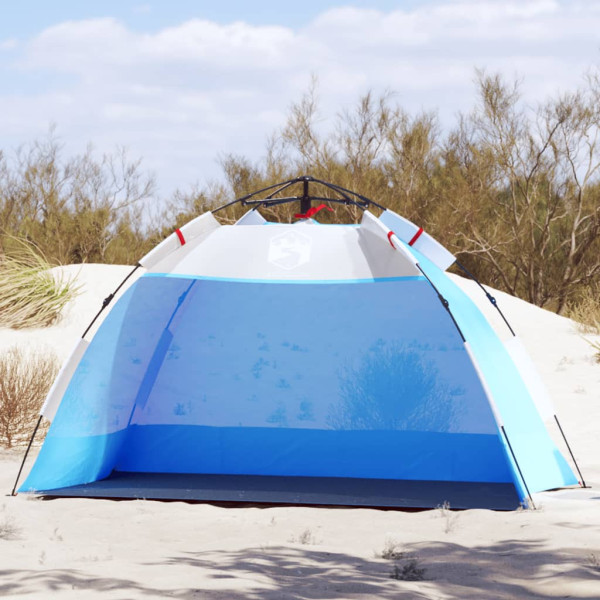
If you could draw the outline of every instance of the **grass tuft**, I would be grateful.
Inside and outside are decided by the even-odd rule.
[[[458,513],[452,512],[450,502],[446,501],[437,507],[440,516],[444,521],[444,532],[447,534],[451,532],[455,529],[459,517]]]
[[[600,335],[600,289],[594,289],[591,287],[586,287],[581,292],[576,300],[567,306],[565,314],[568,317],[577,322],[579,331],[584,334],[591,334]]]
[[[420,566],[419,560],[417,558],[413,558],[401,566],[395,564],[390,574],[390,577],[397,580],[408,581],[422,581],[425,577],[426,569]]]
[[[21,528],[16,524],[14,519],[9,516],[4,516],[0,521],[0,539],[5,540],[14,540],[19,538],[21,532]]]
[[[51,325],[58,319],[65,305],[80,292],[73,280],[66,277],[55,269],[50,264],[36,247],[22,240],[14,239],[14,250],[0,258],[0,326],[13,328],[42,327]]]
[[[378,554],[375,555],[384,559],[389,560],[398,560],[403,559],[407,557],[407,553],[401,550],[401,544],[391,539],[386,539],[383,550]]]
[[[315,545],[319,543],[314,533],[310,528],[307,528],[303,531],[302,531],[298,537],[292,536],[287,540],[291,543],[298,543],[302,545]]]
[[[600,364],[600,341],[595,341],[589,340],[586,338],[584,338],[592,347],[595,351],[594,357],[596,362]],[[599,332],[600,330],[600,322],[599,324]]]

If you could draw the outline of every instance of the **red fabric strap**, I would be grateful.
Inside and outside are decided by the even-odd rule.
[[[409,246],[412,246],[419,238],[423,232],[424,231],[423,228],[420,227],[413,237],[409,242]]]
[[[299,213],[294,215],[295,218],[300,219],[306,219],[310,218],[320,211],[324,209],[329,210],[327,211],[333,212],[333,209],[324,204],[322,204],[317,207],[312,207],[304,214]]]
[[[187,242],[186,241],[180,229],[176,229],[175,232],[182,246],[183,245]]]
[[[395,247],[391,239],[391,236],[396,234],[391,230],[390,230],[387,235],[388,240],[391,246],[395,249]]]

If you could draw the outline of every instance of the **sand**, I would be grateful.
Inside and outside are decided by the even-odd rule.
[[[536,509],[501,513],[487,510],[447,511],[441,509],[413,512],[337,508],[229,506],[175,502],[72,499],[43,500],[27,495],[9,496],[23,450],[0,450],[0,547],[0,598],[164,598],[241,599],[332,598],[457,599],[600,598],[600,369],[592,349],[570,321],[498,292],[498,301],[523,340],[546,383],[590,489],[572,489],[535,494]],[[63,360],[107,295],[128,272],[130,267],[98,265],[64,267],[83,285],[82,293],[66,310],[61,322],[50,328],[26,331],[0,330],[0,351],[15,344],[28,349],[52,350]],[[494,312],[483,295],[471,282],[456,279],[486,312]],[[406,574],[417,573],[423,580],[405,581],[389,577],[395,567]],[[384,549],[392,549],[397,558],[382,558]]]

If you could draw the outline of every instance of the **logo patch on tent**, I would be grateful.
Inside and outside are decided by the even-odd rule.
[[[277,235],[271,238],[269,246],[268,259],[270,263],[287,270],[294,269],[306,263],[310,260],[312,242],[311,238],[299,232],[293,231],[288,232]]]

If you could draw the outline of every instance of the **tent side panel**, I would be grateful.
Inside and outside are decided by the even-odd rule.
[[[450,308],[471,347],[495,401],[509,439],[530,491],[535,492],[578,483],[575,475],[551,439],[528,389],[510,355],[483,315],[466,294],[437,267],[414,249],[411,249],[430,278],[450,304]]]
[[[107,476],[113,469],[121,448],[142,383],[148,379],[148,366],[160,367],[159,351],[166,350],[160,341],[185,299],[190,282],[185,280],[176,282],[160,296],[148,294],[139,280],[116,302],[85,351],[67,387],[37,459],[28,477],[21,487],[21,491],[41,490],[89,482]],[[139,328],[140,312],[148,326]]]
[[[61,368],[55,380],[48,393],[45,401],[39,413],[52,422],[54,417],[70,381],[86,350],[89,345],[87,340],[80,338],[74,347],[67,360]]]
[[[260,427],[214,427],[183,425],[132,426],[127,439],[128,451],[117,464],[118,471],[135,472],[229,474],[334,477],[511,483],[512,478],[496,434],[478,434],[385,430],[337,430]]]
[[[125,429],[110,434],[75,437],[62,436],[58,437],[47,437],[32,469],[29,475],[20,488],[18,492],[35,492],[48,490],[96,481],[109,476],[120,452],[125,435]]]
[[[536,368],[531,358],[527,352],[520,338],[515,336],[510,338],[503,343],[511,357],[531,395],[543,420],[547,422],[553,418],[556,413],[547,389]]]

